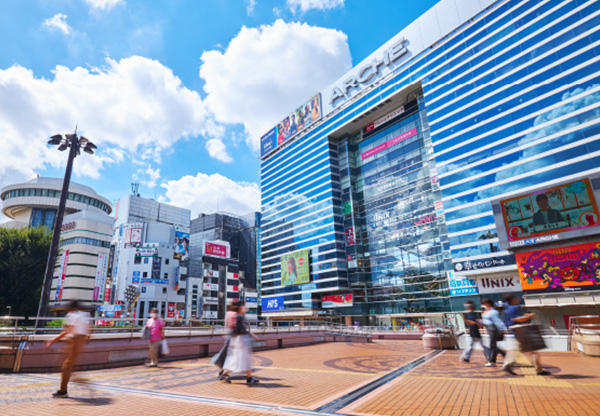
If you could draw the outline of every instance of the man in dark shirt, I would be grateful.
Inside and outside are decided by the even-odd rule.
[[[504,297],[504,302],[508,304],[504,311],[504,322],[510,333],[511,332],[510,327],[515,325],[528,323],[535,317],[534,313],[523,314],[521,308],[519,299],[511,294],[506,294]],[[513,370],[513,367],[516,362],[515,351],[510,351],[507,355],[502,369],[510,374],[517,375]],[[538,375],[549,375],[550,373],[544,370],[541,364],[537,351],[531,351],[532,360]],[[521,342],[517,336],[517,341]]]
[[[539,208],[538,212],[535,213],[533,217],[533,225],[538,226],[547,225],[562,222],[566,222],[562,216],[559,211],[550,207],[548,198],[546,194],[543,193],[536,196],[536,202]],[[536,231],[540,231],[540,229],[536,229]]]
[[[459,359],[464,362],[469,362],[473,347],[475,343],[479,343],[482,347],[485,356],[487,361],[488,354],[487,347],[482,343],[481,336],[479,329],[478,318],[475,312],[475,304],[471,301],[466,301],[464,305],[466,312],[463,317],[466,325],[469,331],[470,338],[469,339],[469,343],[467,347]]]

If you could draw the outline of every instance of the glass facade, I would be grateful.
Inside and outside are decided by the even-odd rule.
[[[450,309],[446,273],[453,269],[469,270],[476,264],[487,272],[515,267],[515,256],[499,247],[490,201],[521,191],[600,171],[600,2],[592,0],[500,0],[422,52],[413,55],[372,88],[365,89],[328,116],[312,130],[273,153],[262,161],[262,296],[285,294],[285,308],[306,307],[301,295],[311,298],[310,307],[319,307],[320,295],[351,289],[355,300],[353,308],[344,308],[343,314],[364,316],[397,313],[432,312]],[[304,248],[310,249],[312,286],[305,288],[280,286],[280,255]],[[403,115],[368,133],[360,122],[365,113],[381,107],[393,111],[392,99],[405,107]],[[389,140],[415,129],[408,138],[396,144]]]
[[[26,188],[24,189],[18,189],[6,192],[2,196],[2,200],[6,200],[18,197],[39,197],[60,198],[61,191],[39,188]],[[93,206],[102,210],[108,214],[111,212],[111,208],[99,200],[83,195],[77,193],[69,192],[67,196],[67,199]]]

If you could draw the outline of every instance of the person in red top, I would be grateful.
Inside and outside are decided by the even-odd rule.
[[[149,353],[150,363],[146,364],[150,367],[156,367],[158,364],[158,355],[161,341],[164,339],[164,323],[158,316],[158,311],[155,307],[151,311],[151,318],[147,321],[146,326],[150,329],[149,346]]]

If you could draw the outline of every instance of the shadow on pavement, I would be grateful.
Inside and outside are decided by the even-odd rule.
[[[111,398],[105,397],[83,398],[73,397],[69,397],[69,402],[75,402],[80,405],[102,406],[111,404],[114,400]]]

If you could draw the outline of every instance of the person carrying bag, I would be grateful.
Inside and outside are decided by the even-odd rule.
[[[514,335],[519,344],[520,351],[523,353],[530,353],[537,375],[549,375],[552,374],[542,368],[538,352],[536,351],[546,348],[546,346],[538,326],[529,323],[536,316],[533,313],[523,314],[521,308],[519,299],[511,294],[504,295],[504,300],[508,305],[504,312],[504,318],[505,324]],[[506,358],[504,363],[503,370],[509,374],[516,375],[513,368],[516,363],[516,355],[511,351]]]
[[[489,344],[486,367],[492,367],[496,366],[496,361],[498,353],[506,358],[506,352],[498,348],[497,343],[503,340],[506,327],[500,318],[498,311],[494,308],[494,304],[491,300],[486,298],[481,301],[481,303],[485,310],[482,314],[483,323],[489,335]]]

